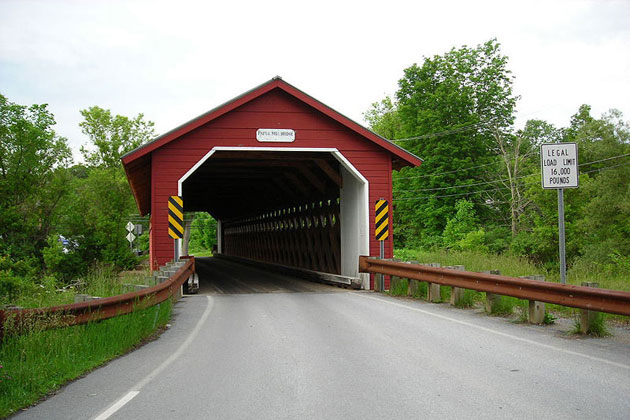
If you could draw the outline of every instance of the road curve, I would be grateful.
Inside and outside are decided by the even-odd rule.
[[[221,294],[207,285],[208,295],[188,296],[178,303],[172,326],[158,339],[73,383],[43,403],[17,415],[15,419],[359,419],[477,418],[494,419],[628,419],[630,410],[630,347],[608,340],[582,340],[563,338],[541,327],[529,327],[441,305],[392,298],[369,292],[357,292],[334,288],[302,291],[293,283],[279,278],[279,286],[273,286],[270,278],[251,280],[242,275],[256,276],[252,268],[226,274],[267,294],[239,289],[228,295],[229,283]]]

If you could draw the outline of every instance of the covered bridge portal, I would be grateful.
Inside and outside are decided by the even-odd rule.
[[[182,195],[185,212],[206,211],[218,221],[218,253],[354,277],[358,277],[358,255],[379,255],[379,244],[374,238],[374,202],[382,197],[391,201],[392,191],[391,172],[405,166],[418,166],[421,160],[340,114],[279,78],[274,79],[157,138],[124,156],[123,164],[141,215],[151,214],[150,257],[152,266],[161,265],[172,259],[174,243],[167,233],[168,221],[167,199],[172,195]],[[385,242],[385,257],[392,257],[392,234]],[[372,287],[365,278],[364,288]]]

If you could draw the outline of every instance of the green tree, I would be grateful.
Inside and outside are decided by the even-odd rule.
[[[583,105],[571,119],[571,125],[563,130],[553,130],[552,137],[544,136],[549,130],[538,131],[537,137],[542,137],[544,142],[569,141],[576,142],[579,148],[580,188],[565,190],[565,219],[567,254],[567,260],[570,265],[578,259],[597,264],[613,264],[619,255],[630,255],[630,244],[627,239],[630,234],[630,226],[627,215],[630,208],[630,129],[620,112],[614,110],[597,119],[591,115],[589,106]],[[557,208],[557,195],[555,191],[543,190],[540,185],[539,169],[524,179],[525,197],[528,202],[527,211],[521,215],[519,231],[512,243],[513,252],[527,257],[539,263],[555,267],[558,259]],[[529,164],[535,167],[540,164],[540,157],[536,153]]]
[[[418,170],[404,170],[399,174],[394,173],[394,184],[397,216],[402,224],[402,242],[412,243],[418,240],[422,244],[438,243],[448,219],[453,216],[457,194],[476,190],[452,188],[482,183],[496,173],[495,132],[508,132],[514,120],[514,109],[517,98],[512,92],[513,77],[507,67],[508,58],[500,53],[500,43],[493,39],[474,48],[464,46],[450,51],[443,55],[425,59],[421,66],[415,64],[404,70],[404,76],[399,82],[399,89],[396,94],[397,104],[397,117],[400,121],[400,136],[410,139],[399,144],[425,160]],[[488,194],[470,195],[482,219],[487,211],[484,203],[489,198]],[[463,172],[461,168],[483,168]]]
[[[216,237],[216,230],[217,224],[215,219],[207,213],[203,212],[195,213],[191,226],[190,243],[190,248],[191,252],[208,251],[213,249],[217,242]]]
[[[85,110],[80,110],[84,120],[79,124],[84,134],[88,136],[92,147],[88,148],[84,146],[80,148],[85,160],[90,166],[113,167],[121,167],[120,159],[126,153],[151,140],[155,135],[153,122],[144,120],[144,115],[140,114],[133,118],[117,115],[112,115],[112,111],[93,106]]]
[[[512,239],[516,236],[520,229],[520,218],[526,210],[530,202],[525,193],[525,177],[538,172],[540,159],[539,150],[541,143],[552,143],[561,141],[563,132],[547,122],[539,120],[528,120],[523,129],[513,134],[504,130],[493,130],[497,152],[501,162],[501,170],[496,174],[500,182],[496,184],[505,187],[494,192],[492,202],[497,203],[506,203],[507,210],[500,209],[504,214],[509,211],[509,221],[511,229]]]
[[[373,103],[368,111],[363,114],[365,120],[368,124],[371,130],[387,139],[396,139],[401,131],[401,122],[398,114],[396,105],[390,96],[388,96],[380,102]]]
[[[81,266],[79,270],[75,267],[59,274],[64,278],[86,271],[91,263],[99,261],[123,268],[135,265],[136,259],[125,238],[126,232],[125,226],[129,220],[129,216],[137,211],[133,197],[120,160],[121,156],[153,137],[153,122],[145,121],[142,114],[134,118],[117,115],[113,116],[111,111],[94,106],[80,112],[85,118],[80,124],[91,145],[89,149],[82,147],[82,152],[87,165],[77,165],[70,170],[72,178],[68,185],[71,192],[60,213],[59,233],[76,245],[72,253],[80,256]],[[59,249],[49,245],[48,261],[62,267],[58,262],[69,260],[73,255],[60,255]]]
[[[485,233],[483,229],[479,227],[479,222],[475,212],[473,203],[465,199],[456,201],[456,212],[454,216],[448,220],[443,235],[443,242],[445,247],[460,250],[467,250],[488,251],[484,243]]]
[[[55,124],[54,117],[48,110],[46,105],[33,105],[29,107],[13,103],[0,94],[0,255],[9,255],[12,259],[17,260],[28,257],[35,257],[41,260],[41,250],[46,244],[47,237],[51,231],[54,212],[65,192],[65,174],[64,169],[73,159],[65,138],[57,136],[51,127]]]

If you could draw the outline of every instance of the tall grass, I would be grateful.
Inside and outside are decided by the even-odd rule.
[[[417,261],[421,263],[439,262],[442,266],[459,265],[464,265],[466,271],[480,271],[499,270],[502,275],[514,277],[534,275],[544,275],[546,281],[560,282],[559,273],[550,271],[538,266],[523,258],[506,255],[491,255],[479,252],[469,251],[396,249],[393,254],[395,258],[404,261]],[[567,272],[567,284],[580,285],[584,282],[596,282],[599,287],[613,290],[630,291],[630,270],[620,267],[616,269],[609,267],[605,267],[581,261],[577,261]],[[503,296],[490,313],[494,315],[512,315],[517,308],[521,320],[526,319],[527,309],[527,301],[507,296]],[[574,309],[558,305],[547,304],[547,309],[557,313],[569,316],[574,313]],[[467,305],[473,302],[480,303],[484,301],[484,292],[468,292]],[[606,319],[629,323],[630,317],[615,315],[608,315]],[[448,301],[450,294],[450,287],[443,287],[441,292],[442,301]]]
[[[7,333],[1,343],[0,352],[0,419],[18,409],[33,403],[43,396],[84,373],[128,351],[153,334],[170,319],[172,303],[168,300],[159,305],[107,320],[70,327],[46,330],[35,321],[28,328],[28,332],[21,335]],[[92,268],[86,276],[63,288],[57,288],[53,281],[35,288],[36,292],[19,296],[15,304],[25,307],[43,307],[73,302],[76,292],[102,297],[118,295],[130,291],[124,284],[144,284],[148,271],[120,276],[112,267],[101,265]]]
[[[38,329],[36,325],[25,335],[5,335],[0,348],[0,419],[23,407],[28,406],[65,383],[102,364],[128,351],[152,335],[159,328],[165,325],[170,317],[172,306],[171,301],[167,300],[156,306],[99,322],[95,322],[71,327],[48,330]]]
[[[87,294],[92,296],[105,297],[118,295],[131,291],[125,284],[146,284],[146,280],[150,274],[148,270],[129,273],[118,273],[112,266],[102,264],[91,267],[87,274],[64,286],[60,287],[52,277],[46,277],[40,280],[39,284],[32,286],[18,294],[11,304],[26,308],[54,306],[73,303],[76,294]]]
[[[549,271],[532,263],[524,258],[505,255],[494,255],[471,251],[436,250],[431,251],[407,249],[396,249],[394,253],[395,258],[406,261],[416,260],[422,263],[437,262],[443,266],[454,265],[464,265],[467,271],[476,271],[499,270],[502,275],[515,277],[533,275],[545,275],[545,281],[560,282],[559,271]],[[608,267],[602,267],[594,264],[577,261],[573,266],[569,267],[567,274],[567,284],[581,285],[582,282],[598,282],[599,287],[614,290],[630,291],[630,272],[626,270],[612,270]]]

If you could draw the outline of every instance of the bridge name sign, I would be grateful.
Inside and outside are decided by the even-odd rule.
[[[262,142],[295,142],[295,131],[292,129],[281,129],[259,128],[256,133],[256,137],[257,141]]]

